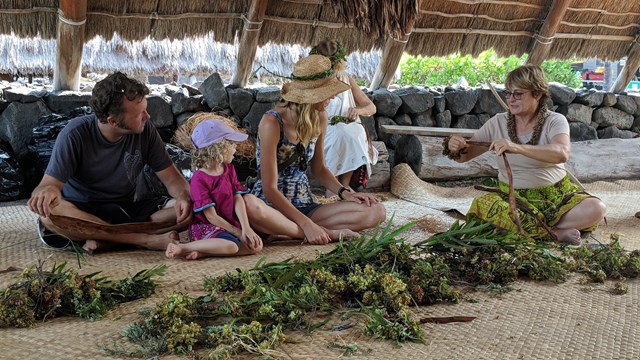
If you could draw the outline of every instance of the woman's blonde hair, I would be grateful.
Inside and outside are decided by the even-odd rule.
[[[548,84],[545,78],[543,70],[537,65],[523,65],[513,70],[509,73],[505,82],[505,87],[510,90],[516,88],[531,91],[533,95],[541,94],[542,96],[539,102],[539,109],[543,104],[547,104],[550,98]]]
[[[278,104],[278,106],[292,109],[296,112],[297,120],[295,126],[299,141],[305,146],[307,146],[311,140],[319,136],[321,130],[318,111],[314,108],[315,104],[299,104],[292,102],[283,101]]]

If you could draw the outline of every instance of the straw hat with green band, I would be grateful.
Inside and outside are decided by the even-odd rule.
[[[300,104],[313,104],[321,102],[349,89],[350,85],[337,79],[330,59],[321,55],[310,55],[307,57],[303,58],[296,63],[291,77],[292,81],[285,83],[282,88],[281,93],[284,100]]]

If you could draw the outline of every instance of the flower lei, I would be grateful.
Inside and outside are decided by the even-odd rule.
[[[293,75],[289,78],[292,80],[305,81],[310,81],[328,78],[332,76],[334,76],[333,75],[335,71],[333,67],[332,65],[332,67],[325,71],[310,75],[304,76],[297,76]]]
[[[537,115],[536,125],[534,126],[532,138],[525,144],[532,145],[536,145],[539,143],[543,127],[545,123],[548,116],[548,108],[546,104],[543,104],[540,108]],[[517,134],[516,127],[516,122],[515,117],[509,110],[507,124],[508,134],[511,141],[517,144],[521,144]]]

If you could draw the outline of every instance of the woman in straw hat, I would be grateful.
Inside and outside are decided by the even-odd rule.
[[[372,145],[366,130],[360,121],[360,116],[370,116],[376,113],[376,106],[365,94],[353,79],[346,73],[346,50],[342,44],[334,40],[322,40],[310,52],[329,57],[336,71],[336,75],[338,79],[349,84],[349,89],[336,95],[327,108],[329,123],[324,141],[325,160],[327,167],[345,187],[359,187],[366,188],[367,181],[371,173],[371,166],[377,162],[378,151]]]
[[[325,244],[342,236],[356,236],[354,232],[377,226],[386,218],[386,209],[373,196],[356,192],[342,185],[326,167],[324,161],[323,143],[328,123],[327,113],[325,109],[331,99],[337,94],[349,89],[349,85],[337,79],[330,59],[320,55],[311,55],[300,60],[295,64],[291,81],[283,85],[281,93],[284,100],[262,117],[258,131],[257,156],[258,171],[261,177],[253,186],[253,194],[269,203],[301,228],[307,241],[313,244]],[[321,205],[314,202],[306,172],[308,165],[314,176],[329,190],[337,194],[342,201]],[[252,208],[251,204],[247,203],[250,220],[259,222],[260,211]]]
[[[574,245],[581,244],[580,230],[590,231],[595,229],[606,213],[606,206],[597,198],[583,191],[578,185],[571,183],[564,167],[571,150],[568,122],[564,116],[548,110],[549,89],[541,67],[534,65],[525,65],[515,69],[508,74],[505,84],[509,111],[492,117],[470,140],[478,142],[490,142],[490,146],[467,143],[461,136],[452,136],[445,145],[445,154],[459,162],[468,161],[490,150],[499,156],[506,153],[512,172],[516,198],[522,207],[518,212],[524,232],[531,238],[546,238],[550,235],[541,222],[554,231],[553,235],[559,242]],[[498,167],[501,193],[491,193],[477,197],[473,202],[466,219],[476,219],[493,224],[499,228],[516,231],[517,227],[512,218],[506,195],[509,190],[507,169],[504,161],[498,160]]]

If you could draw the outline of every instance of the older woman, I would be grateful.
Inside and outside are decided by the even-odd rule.
[[[295,63],[291,81],[283,85],[281,93],[284,100],[262,117],[258,131],[257,156],[258,171],[261,177],[255,184],[252,191],[254,195],[270,204],[287,218],[299,226],[307,240],[313,244],[324,244],[337,238],[336,234],[354,235],[353,231],[358,231],[376,226],[386,218],[386,209],[373,196],[356,192],[340,183],[324,164],[323,143],[327,128],[328,118],[326,108],[330,100],[337,94],[349,89],[349,85],[336,78],[336,74],[329,58],[319,55],[311,55]],[[313,175],[329,190],[337,194],[342,201],[322,205],[314,202],[306,172],[308,164]],[[261,211],[253,211],[251,201],[247,205],[251,223],[262,223],[264,219],[259,219]]]
[[[517,68],[507,75],[506,84],[509,112],[498,114],[489,120],[470,140],[480,142],[491,142],[489,147],[469,143],[459,136],[451,136],[446,147],[450,157],[459,162],[468,161],[490,150],[499,156],[505,153],[512,170],[516,197],[529,211],[518,210],[523,229],[528,236],[538,239],[548,237],[548,232],[539,222],[543,222],[551,228],[558,242],[576,245],[581,243],[580,230],[589,231],[595,229],[606,213],[606,206],[598,199],[588,194],[569,180],[563,164],[568,160],[571,149],[568,122],[564,116],[548,110],[547,105],[549,101],[548,85],[540,66],[526,65]],[[507,200],[508,184],[505,163],[499,158],[498,167],[501,193],[491,193],[477,197],[473,202],[467,216],[467,220],[476,219],[491,223],[501,229],[516,230],[516,226],[511,216]]]

